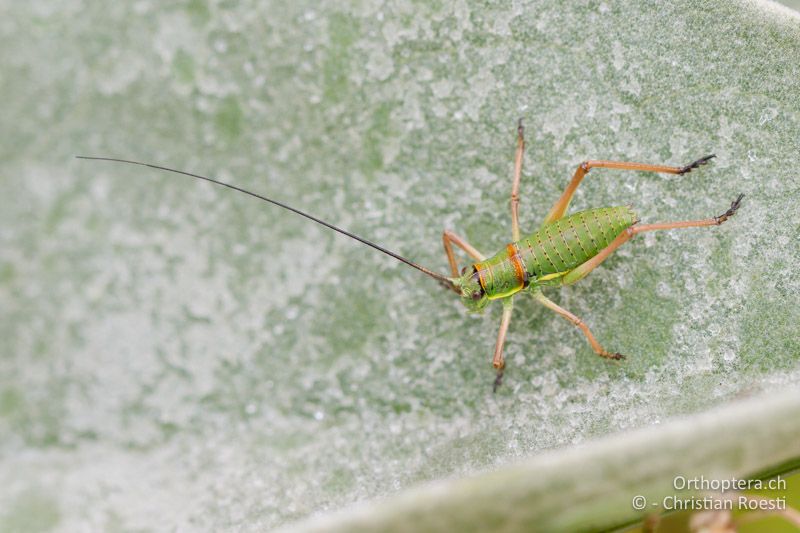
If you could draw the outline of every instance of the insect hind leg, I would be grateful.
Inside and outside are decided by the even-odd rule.
[[[724,214],[706,219],[660,223],[631,226],[618,235],[610,244],[595,256],[571,271],[561,279],[564,285],[570,285],[582,279],[606,259],[620,246],[637,234],[650,231],[713,226],[721,225],[736,213],[745,194],[740,194],[731,204],[730,208]]]
[[[736,213],[740,206],[742,198],[744,197],[744,193],[740,193],[736,200],[732,201],[730,208],[726,212],[719,216],[715,217],[718,225],[726,221]]]
[[[569,184],[543,221],[543,225],[550,223],[563,217],[579,185],[592,168],[603,168],[633,171],[642,171],[683,175],[709,162],[715,155],[711,154],[686,165],[678,167],[662,165],[656,165],[632,162],[623,162],[603,160],[591,160],[585,161],[578,166]]]

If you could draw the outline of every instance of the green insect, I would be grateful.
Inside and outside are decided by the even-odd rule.
[[[76,156],[81,159],[109,161],[143,166],[197,178],[250,195],[293,212],[367,245],[424,273],[458,294],[469,312],[482,312],[491,300],[501,300],[503,311],[492,363],[497,372],[493,388],[495,392],[502,382],[504,367],[503,348],[513,309],[513,298],[522,291],[571,322],[581,330],[598,356],[616,361],[625,358],[622,354],[605,350],[582,320],[549,299],[542,293],[542,288],[575,284],[606,259],[620,246],[637,234],[649,231],[719,225],[735,214],[744,195],[740,194],[727,211],[718,216],[695,220],[641,225],[634,211],[628,206],[591,209],[564,216],[578,185],[592,168],[602,168],[684,174],[705,164],[715,156],[709,155],[682,167],[599,160],[588,160],[579,165],[566,189],[550,210],[538,231],[521,237],[518,218],[519,190],[525,144],[523,127],[520,119],[518,130],[511,200],[512,242],[494,255],[488,258],[455,233],[446,229],[443,234],[443,242],[452,276],[437,273],[374,243],[281,202],[208,177],[148,163],[105,157]],[[477,262],[459,272],[452,245],[460,248]]]

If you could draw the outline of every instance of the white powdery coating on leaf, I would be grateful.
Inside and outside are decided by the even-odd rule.
[[[59,10],[19,2],[0,23],[5,119],[15,129],[0,149],[0,177],[6,193],[0,201],[0,416],[0,478],[14,480],[0,491],[0,529],[35,502],[57,520],[54,530],[143,529],[259,530],[397,491],[421,481],[466,474],[623,429],[653,425],[761,390],[780,391],[799,380],[797,326],[800,321],[797,233],[798,112],[797,18],[776,19],[773,6],[683,4],[647,12],[640,6],[521,3],[493,8],[461,1],[441,6],[407,2],[349,5],[191,2],[164,10],[153,3],[88,5],[76,1]],[[77,153],[138,158],[212,175],[300,207],[437,270],[447,269],[440,238],[445,226],[463,235],[485,254],[493,253],[510,240],[508,205],[517,119],[523,116],[528,144],[521,188],[521,223],[535,228],[581,161],[594,158],[682,164],[716,152],[713,162],[682,177],[594,170],[575,195],[573,209],[633,203],[643,223],[717,216],[741,191],[747,194],[738,215],[720,228],[653,233],[635,239],[578,285],[547,294],[585,320],[605,346],[629,356],[622,364],[597,359],[575,328],[524,297],[517,300],[506,349],[508,364],[504,387],[493,396],[490,360],[500,309],[470,317],[450,294],[406,266],[284,211],[210,185],[148,169],[72,160]]]

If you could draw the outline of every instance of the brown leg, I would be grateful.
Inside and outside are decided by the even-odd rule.
[[[615,360],[625,359],[623,355],[619,353],[614,353],[606,351],[597,341],[587,326],[580,318],[559,306],[547,298],[540,291],[533,294],[534,298],[548,308],[552,310],[572,323],[581,329],[596,354],[602,357]]]
[[[562,218],[568,207],[575,192],[585,175],[593,168],[604,168],[624,170],[657,172],[661,173],[684,174],[706,163],[716,156],[712,154],[682,167],[677,167],[629,162],[620,162],[600,160],[592,160],[581,163],[576,170],[571,181],[559,199],[553,206],[544,220],[543,225]]]
[[[497,375],[493,387],[494,393],[502,383],[503,372],[505,365],[503,354],[503,349],[507,332],[510,322],[513,306],[513,299],[509,297],[503,299],[503,312],[500,327],[497,338],[492,364],[497,371]]]
[[[524,129],[522,123],[521,117],[518,123],[518,130],[517,147],[515,157],[514,170],[514,174],[511,197],[512,237],[513,242],[520,240],[520,231],[518,217],[519,195],[519,188],[521,176],[523,157],[525,145],[524,136]]]
[[[458,277],[459,275],[458,267],[452,247],[452,244],[455,244],[477,261],[483,261],[486,257],[478,251],[462,238],[449,230],[445,230],[442,237],[444,248],[446,253],[453,277]]]
[[[695,227],[715,226],[723,223],[735,214],[744,195],[740,194],[727,211],[721,215],[706,219],[690,221],[686,221],[630,226],[618,236],[610,244],[591,259],[571,271],[562,278],[563,285],[567,285],[575,283],[583,278],[606,259],[620,246],[636,234],[649,231]]]

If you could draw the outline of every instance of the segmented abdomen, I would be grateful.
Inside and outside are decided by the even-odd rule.
[[[548,275],[570,271],[593,257],[609,244],[623,231],[635,223],[637,218],[630,206],[591,209],[579,212],[542,227],[538,231],[510,244],[494,256],[474,265],[479,277],[481,285],[490,299],[501,298],[512,294]],[[551,276],[550,283],[554,282]]]
[[[542,227],[536,232],[515,243],[519,249],[519,254],[526,268],[528,275],[535,279],[550,274],[571,270],[593,257],[609,244],[623,231],[635,223],[638,218],[630,206],[591,209],[579,212]]]

